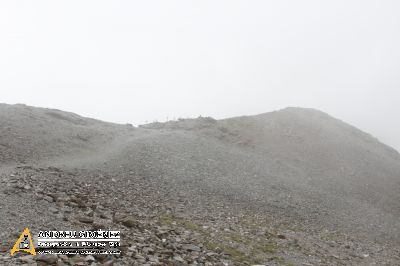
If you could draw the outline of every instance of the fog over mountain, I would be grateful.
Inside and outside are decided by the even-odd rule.
[[[400,57],[399,17],[400,3],[394,0],[337,1],[323,2],[315,0],[299,1],[167,1],[123,1],[90,0],[85,2],[67,1],[37,1],[33,3],[6,1],[0,2],[0,73],[0,102],[12,104],[19,103],[60,109],[111,122],[139,124],[181,117],[211,116],[219,119],[244,115],[253,115],[290,106],[308,107],[323,110],[372,134],[385,143],[400,149],[399,87]]]

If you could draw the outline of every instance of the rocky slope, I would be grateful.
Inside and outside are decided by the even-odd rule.
[[[320,111],[309,109],[291,108],[255,116],[216,120],[209,118],[191,119],[144,125],[138,128],[102,122],[59,111],[18,105],[0,105],[0,177],[3,184],[0,188],[0,223],[3,253],[0,257],[0,264],[17,264],[102,265],[239,265],[400,265],[399,241],[400,237],[400,154],[365,133]],[[113,257],[85,256],[12,257],[7,255],[17,232],[21,231],[27,226],[33,231],[55,229],[111,228],[121,230],[123,237],[122,255]]]
[[[4,164],[9,163],[16,163],[35,162],[45,159],[53,159],[67,154],[93,152],[96,147],[104,145],[108,143],[125,128],[127,127],[82,117],[75,114],[52,109],[39,108],[35,108],[20,104],[12,105],[0,104],[0,146],[1,150],[0,157],[0,163]]]

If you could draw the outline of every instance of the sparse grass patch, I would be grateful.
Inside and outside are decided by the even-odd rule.
[[[329,233],[325,235],[326,236],[322,238],[325,238],[326,240],[330,240],[334,241],[339,239],[341,237],[335,232],[329,232]]]
[[[260,265],[264,263],[264,261],[262,259],[258,258],[253,258],[248,262],[252,265],[255,264],[259,264]]]
[[[203,230],[201,226],[187,219],[170,214],[164,214],[159,215],[159,223],[167,225],[175,225],[180,226],[190,231],[196,232],[200,233],[204,246],[209,250],[219,253],[229,254],[235,265],[248,265],[261,264],[265,263],[265,259],[266,255],[274,254],[278,252],[278,245],[272,239],[266,242],[265,237],[257,237],[253,238],[248,234],[233,231],[229,232],[219,232],[218,236],[211,237],[209,231]],[[257,230],[265,225],[263,225],[251,220],[246,222],[246,227],[252,231]],[[277,263],[286,266],[293,266],[287,262],[282,258],[277,256],[272,259]],[[269,233],[271,238],[277,237],[274,231],[273,233]]]
[[[171,214],[161,214],[159,217],[159,219],[160,223],[165,224],[171,225],[175,222],[178,225],[180,225],[184,227],[185,229],[193,231],[200,231],[201,227],[196,224],[190,221],[180,217],[177,217]]]
[[[264,244],[259,246],[258,248],[261,252],[266,253],[276,253],[277,249],[277,245],[275,244],[270,243],[268,244]]]
[[[209,241],[208,240],[205,244],[208,249],[216,251],[221,251],[225,253],[225,254],[229,254],[232,258],[232,260],[240,265],[257,264],[262,262],[259,258],[253,256],[249,256],[247,255],[243,252],[238,249],[231,246]]]
[[[240,261],[243,261],[245,254],[239,250],[230,246],[222,246],[222,251],[223,249],[224,253],[228,254],[237,259]]]
[[[238,243],[242,243],[246,244],[252,241],[245,236],[238,234],[232,233],[228,235],[228,237],[229,239],[234,241]]]
[[[175,220],[173,215],[167,214],[162,214],[159,216],[159,220],[161,224],[165,224],[172,225]]]
[[[274,257],[271,259],[278,263],[285,266],[292,266],[294,265],[286,261],[285,260],[284,258],[276,256],[277,257]]]
[[[199,231],[201,227],[196,224],[190,221],[185,220],[181,219],[183,220],[179,220],[177,223],[181,224],[183,226],[187,229],[193,231]]]
[[[214,251],[218,249],[219,245],[213,242],[207,241],[206,240],[205,245],[207,248],[207,249],[211,250],[215,250]]]

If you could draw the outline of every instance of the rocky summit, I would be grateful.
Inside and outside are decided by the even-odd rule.
[[[138,127],[108,123],[57,110],[18,105],[0,104],[0,265],[291,265],[400,265],[400,156],[398,152],[358,129],[316,109],[290,108],[264,114],[219,120],[203,117],[143,125]],[[121,255],[58,255],[44,254],[33,256],[23,252],[10,256],[10,249],[27,226],[33,235],[44,230],[121,230]]]

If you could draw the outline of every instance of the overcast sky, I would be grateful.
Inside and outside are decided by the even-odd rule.
[[[265,1],[217,1],[148,1],[81,1],[16,1],[0,1],[0,102],[17,103],[61,109],[108,121],[137,124],[169,118],[207,116],[218,118],[256,114],[291,106],[312,107],[325,111],[370,133],[400,150],[400,0],[320,1]]]

